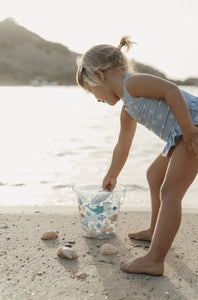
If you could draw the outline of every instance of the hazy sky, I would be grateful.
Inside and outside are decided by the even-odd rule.
[[[190,76],[194,76],[198,77],[198,0],[96,0],[0,0],[0,21],[8,17],[12,17],[20,24],[44,38],[48,40],[61,43],[67,46],[72,50],[82,53],[95,44],[106,43],[117,46],[122,35],[130,35],[133,40],[138,43],[128,54],[130,58],[133,57],[137,60],[154,66],[166,73],[169,77],[182,79]]]

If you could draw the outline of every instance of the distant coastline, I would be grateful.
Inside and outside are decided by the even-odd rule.
[[[3,86],[30,85],[34,86],[47,85],[76,85],[76,81],[75,77],[77,68],[76,63],[76,57],[81,54],[71,51],[64,45],[47,41],[39,36],[16,23],[14,19],[8,18],[0,23],[0,85]],[[152,67],[133,60],[130,61],[135,72],[151,74],[164,78],[179,85],[187,85],[198,86],[198,78],[188,78],[185,80],[175,80],[167,78],[165,74]]]

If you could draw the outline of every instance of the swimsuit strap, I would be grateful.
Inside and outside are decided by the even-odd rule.
[[[126,80],[133,74],[131,73],[130,73],[126,75],[124,79],[124,86],[126,81]]]

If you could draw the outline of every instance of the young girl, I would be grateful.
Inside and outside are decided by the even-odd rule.
[[[121,264],[122,270],[133,273],[145,273],[153,275],[162,275],[164,271],[164,260],[179,228],[181,220],[181,202],[184,195],[196,176],[198,171],[198,98],[180,89],[174,84],[166,80],[150,75],[134,73],[130,74],[126,58],[121,50],[124,45],[129,49],[132,44],[128,38],[122,38],[118,47],[114,47],[110,45],[99,45],[92,48],[83,55],[78,61],[77,81],[80,86],[94,95],[97,101],[113,105],[122,99],[123,103],[120,118],[120,131],[118,141],[114,149],[111,164],[102,184],[103,189],[111,191],[115,188],[117,178],[126,161],[135,132],[137,122],[151,130],[167,143],[163,151],[150,166],[147,172],[147,177],[150,189],[152,210],[150,228],[136,233],[129,234],[129,238],[151,241],[150,249],[145,256],[130,260]]]

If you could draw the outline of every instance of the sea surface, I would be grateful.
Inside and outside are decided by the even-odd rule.
[[[74,185],[87,184],[101,184],[110,164],[113,149],[117,141],[119,130],[119,118],[122,102],[113,107],[102,103],[98,103],[92,95],[86,93],[78,87],[68,87],[52,86],[30,87],[0,87],[0,205],[6,206],[17,205],[26,205],[30,206],[37,205],[62,205],[77,206],[76,196],[72,188]],[[145,175],[147,168],[164,147],[165,143],[152,133],[141,126],[138,127],[128,159],[118,179],[118,183],[126,187],[126,197],[123,206],[138,208],[150,207],[149,191]],[[188,191],[183,202],[183,207],[190,208],[198,208],[198,177]],[[183,87],[188,91],[198,96],[198,87]]]

